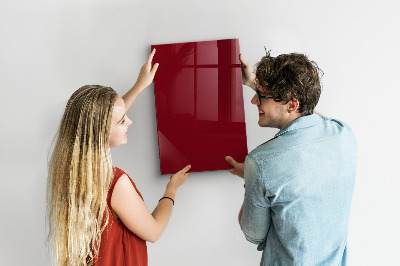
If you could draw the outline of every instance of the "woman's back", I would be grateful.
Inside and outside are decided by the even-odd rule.
[[[101,242],[99,250],[99,256],[94,265],[98,266],[103,265],[137,265],[139,266],[148,264],[147,249],[146,242],[133,233],[123,224],[121,220],[116,217],[112,210],[111,203],[111,198],[116,183],[121,176],[126,173],[122,170],[116,167],[113,167],[114,173],[114,178],[110,187],[107,198],[109,221],[105,229],[102,234]],[[135,183],[130,179],[131,182],[138,194],[142,197],[140,193],[137,189]]]
[[[164,194],[154,211],[150,213],[134,183],[122,170],[112,166],[110,148],[126,144],[128,127],[133,123],[126,115],[134,101],[144,88],[151,84],[158,65],[151,67],[151,62],[156,50],[153,50],[140,72],[136,83],[121,99],[112,88],[96,85],[86,85],[74,92],[68,102],[57,135],[49,164],[48,189],[47,193],[49,230],[48,243],[52,245],[54,265],[148,265],[146,241],[154,242],[158,240],[167,225],[171,215],[177,189],[184,183],[188,175],[190,164],[171,177]]]

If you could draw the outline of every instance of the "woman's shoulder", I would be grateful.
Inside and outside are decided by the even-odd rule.
[[[114,178],[118,178],[125,174],[125,175],[129,176],[126,174],[126,172],[119,168],[115,166],[113,166]]]
[[[136,190],[136,185],[134,181],[132,179],[126,172],[121,169],[117,167],[113,166],[114,177],[111,186],[111,187],[113,190],[117,182],[122,183],[128,183],[125,181],[129,180],[128,184],[129,183],[135,187]],[[121,182],[121,180],[123,180],[126,182]]]
[[[110,199],[112,195],[115,187],[117,183],[121,183],[120,180],[128,179],[133,182],[127,174],[121,169],[117,167],[113,166],[113,173],[114,175],[110,185],[109,192],[109,197]]]
[[[127,183],[126,182],[126,180],[129,180],[132,185],[137,189],[136,186],[135,182],[132,179],[126,172],[121,169],[117,167],[113,166],[114,176],[113,184],[115,187],[115,183],[116,183],[120,180],[124,180],[125,182],[121,182],[123,183]]]
[[[114,178],[113,183],[115,183],[121,178],[130,180],[130,181],[136,188],[136,184],[135,183],[129,175],[123,170],[117,167],[113,166]]]
[[[133,187],[140,196],[143,200],[143,198],[137,187],[135,183],[132,179],[126,172],[121,169],[117,167],[113,166],[114,175],[114,179],[111,186],[111,195],[117,183],[119,184],[119,187],[129,187],[133,186]]]

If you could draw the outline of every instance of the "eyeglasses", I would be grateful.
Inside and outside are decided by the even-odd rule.
[[[259,90],[255,90],[256,93],[258,97],[259,104],[261,105],[261,99],[274,99],[275,103],[276,102],[282,101],[277,97],[271,96],[265,96],[261,95]]]

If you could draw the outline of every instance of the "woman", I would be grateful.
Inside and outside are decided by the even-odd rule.
[[[67,104],[60,126],[49,166],[48,189],[48,208],[49,230],[48,238],[52,245],[54,264],[59,265],[147,265],[147,252],[146,241],[154,242],[158,240],[170,219],[176,191],[186,181],[190,164],[171,177],[164,194],[154,211],[150,213],[134,183],[121,169],[112,166],[110,148],[125,144],[127,140],[127,130],[132,122],[126,114],[141,91],[151,83],[158,67],[157,63],[151,69],[151,64],[155,51],[154,49],[141,69],[136,83],[121,99],[112,88],[100,86],[85,86],[74,92]]]

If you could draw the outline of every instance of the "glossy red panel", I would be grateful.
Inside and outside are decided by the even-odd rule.
[[[152,62],[160,64],[155,76],[154,83],[161,174],[170,174],[178,171],[188,164],[192,165],[190,172],[217,170],[227,169],[231,168],[224,159],[226,155],[230,155],[238,161],[243,162],[248,152],[247,146],[240,64],[239,59],[239,39],[228,39],[224,40],[155,45],[150,48],[156,48],[156,53]]]

